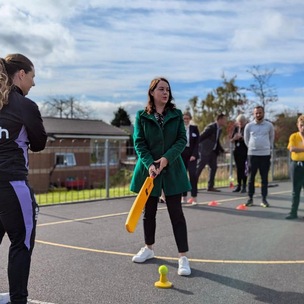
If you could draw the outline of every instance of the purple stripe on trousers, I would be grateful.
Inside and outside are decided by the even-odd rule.
[[[25,243],[26,247],[30,250],[30,241],[33,228],[33,208],[31,195],[30,190],[25,181],[11,181],[10,183],[12,186],[18,198],[21,208],[26,230]]]

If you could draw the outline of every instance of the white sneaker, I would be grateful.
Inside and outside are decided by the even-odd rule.
[[[187,196],[182,196],[181,201],[182,205],[183,204],[187,203]]]
[[[155,258],[154,257],[154,251],[146,247],[142,247],[139,252],[134,256],[133,255],[132,261],[136,263],[142,263],[149,259]]]
[[[0,304],[6,304],[10,302],[10,297],[9,293],[0,293]]]
[[[188,258],[185,256],[184,256],[179,259],[178,275],[185,276],[187,276],[191,274],[191,270],[189,264]]]

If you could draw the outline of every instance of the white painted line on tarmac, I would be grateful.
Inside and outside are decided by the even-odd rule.
[[[97,219],[111,217],[125,215],[126,215],[130,212],[123,212],[119,213],[109,214],[103,215],[90,217],[67,220],[63,220],[54,222],[45,223],[41,224],[37,224],[37,227],[40,227],[54,225],[59,224],[72,223],[76,222],[92,220]]]
[[[70,223],[85,221],[98,219],[112,217],[126,215],[128,215],[129,211],[128,212],[124,212],[109,214],[97,216],[82,218],[72,219],[68,220],[64,220],[53,222],[45,223],[41,224],[37,224],[37,227],[41,227],[54,225]],[[221,199],[217,200],[218,203],[230,202],[232,201],[245,200],[247,199],[246,195],[241,197],[237,197]],[[291,193],[291,191],[279,191],[281,192],[276,192],[270,193],[270,195],[274,195],[287,193]],[[209,202],[210,204],[210,200],[206,202],[198,202],[197,205],[208,205]],[[157,209],[162,210],[166,210],[167,208],[165,205],[164,207],[160,207]],[[192,207],[194,207],[191,205],[183,204],[183,206]]]
[[[31,304],[54,304],[56,303],[47,302],[43,302],[41,301],[28,299],[28,303]]]
[[[67,220],[52,222],[41,224],[37,224],[37,227],[42,227],[47,226],[64,224],[71,223],[87,221],[91,220],[95,220],[103,218],[118,216],[124,215],[128,215],[129,211],[125,212],[123,212],[108,214],[100,215],[96,216],[86,217],[75,219]],[[229,202],[233,201],[242,200],[246,200],[247,197],[243,196],[239,197],[220,199],[216,201],[219,203]],[[291,193],[290,189],[287,191],[283,191],[270,193],[270,195],[274,195],[287,193]],[[199,202],[196,204],[201,205],[207,205],[211,202],[210,201],[206,202]],[[157,209],[161,210],[165,210],[168,208],[166,207],[160,207]],[[187,204],[183,204],[183,206],[187,206]],[[192,206],[192,207],[194,206],[190,205],[187,207]]]

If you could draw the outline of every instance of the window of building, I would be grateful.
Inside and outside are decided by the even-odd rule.
[[[98,166],[106,165],[107,158],[110,165],[114,165],[118,163],[119,161],[119,157],[120,153],[119,149],[120,149],[119,141],[108,141],[108,142],[107,146],[105,140],[92,140],[91,143],[91,165]]]
[[[57,167],[63,167],[72,166],[76,166],[76,162],[74,153],[56,153],[55,156],[55,162]]]

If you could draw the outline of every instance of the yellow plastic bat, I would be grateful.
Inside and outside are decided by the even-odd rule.
[[[131,233],[135,231],[137,224],[142,212],[154,186],[154,177],[147,177],[143,185],[134,202],[129,212],[125,225],[127,231]]]

